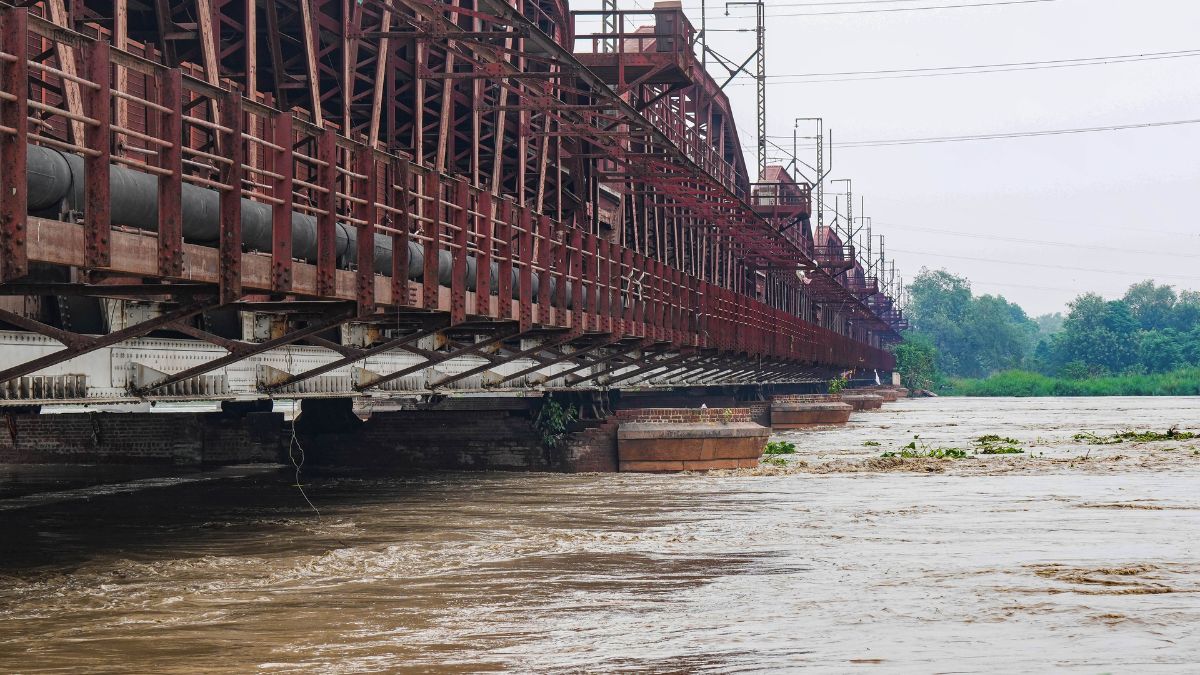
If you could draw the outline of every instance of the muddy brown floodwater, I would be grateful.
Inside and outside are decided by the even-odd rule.
[[[106,476],[106,484],[0,499],[0,672],[211,672],[764,671],[810,667],[826,671],[913,672],[1196,672],[1200,650],[1200,440],[1090,445],[1071,440],[1077,432],[1200,427],[1200,399],[941,399],[898,402],[840,428],[782,435],[802,450],[788,467],[713,476],[446,474],[405,478],[349,472],[305,477],[321,519],[307,511],[285,472],[249,469],[164,478]],[[931,445],[969,447],[972,438],[993,433],[1016,438],[1028,453],[950,461],[877,459],[918,435]],[[47,479],[17,472],[7,483]]]

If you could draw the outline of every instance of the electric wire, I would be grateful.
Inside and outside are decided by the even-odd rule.
[[[1082,249],[1123,253],[1192,258],[1200,258],[1200,253],[1184,253],[1167,250],[1158,250],[1154,251],[1088,244],[1002,236],[909,225],[905,225],[882,221],[876,221],[881,225],[903,229],[935,233],[961,237],[1045,246],[1068,247],[1074,249]]]
[[[1069,288],[1048,286],[1024,284],[1018,284],[1007,282],[1000,282],[983,280],[969,279],[968,281],[972,288],[976,286],[988,286],[995,287],[1016,288],[1034,290],[1055,291],[1080,294],[1079,288]]]
[[[1112,65],[1196,57],[1200,56],[1200,49],[1066,59],[957,66],[945,66],[916,68],[768,75],[775,85],[835,83],[940,77],[1045,70],[1065,68]]]
[[[294,477],[295,485],[304,500],[320,520],[321,513],[309,498],[303,486],[301,478],[302,468],[306,460],[305,451],[298,437],[296,430],[296,422],[299,412],[298,407],[300,403],[299,399],[293,399],[290,424],[290,437],[288,445],[288,457],[294,468]],[[290,344],[286,348],[286,372],[294,372],[292,349]],[[299,459],[298,459],[293,449],[299,450]],[[274,402],[273,394],[269,399]]]
[[[841,148],[886,147],[890,146],[997,140],[1076,134],[1124,131],[1128,130],[1200,124],[1200,119],[1161,121],[1091,127],[1030,131],[1026,132],[1012,132],[917,138],[887,139],[856,141],[842,141],[833,143],[832,147]],[[799,146],[804,149],[814,149],[815,145]],[[771,138],[791,138],[788,136],[775,135]]]
[[[1162,277],[1200,281],[1200,276],[1196,276],[1164,273],[1160,271],[1152,272],[1142,272],[1120,269],[1101,269],[1066,266],[1058,264],[1040,263],[969,256],[919,251],[893,247],[888,247],[888,251],[916,255],[947,258],[1007,265],[1047,268],[1059,270],[1121,275],[1133,275],[1148,278]]]
[[[882,13],[912,12],[936,10],[1018,5],[1039,4],[1059,1],[1057,0],[998,0],[1000,1],[918,7],[905,7],[827,11],[821,12],[800,12],[766,13],[767,18],[775,18],[830,16]],[[718,20],[725,20],[746,19],[745,15],[724,17],[720,16],[708,19],[709,21]]]

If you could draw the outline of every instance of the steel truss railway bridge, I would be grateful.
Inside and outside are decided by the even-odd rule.
[[[866,275],[853,247],[829,229],[812,230],[809,186],[775,170],[771,182],[751,183],[728,100],[694,55],[696,32],[675,2],[640,11],[571,12],[562,0],[39,0],[0,6],[0,405],[148,400],[384,396],[817,382],[841,371],[892,371],[888,350],[905,321],[884,283]]]

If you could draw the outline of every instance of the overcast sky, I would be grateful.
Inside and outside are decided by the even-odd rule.
[[[983,6],[912,11],[877,11],[996,2],[992,0],[767,0],[768,136],[790,150],[795,117],[823,117],[839,143],[1116,126],[1200,119],[1200,2],[1193,0],[1028,0]],[[1200,289],[1200,123],[1128,130],[966,142],[835,148],[833,178],[853,178],[854,189],[905,277],[911,279],[922,267],[941,268],[968,277],[977,293],[1002,294],[1034,315],[1063,310],[1078,293],[1092,291],[1118,298],[1131,283],[1150,278],[1182,288]],[[816,83],[788,82],[794,75],[1020,63],[1189,51],[1196,56],[1169,56],[1090,66],[1027,69],[996,73]],[[755,85],[744,75],[729,88],[749,166],[755,167]],[[709,46],[739,63],[753,51],[754,33],[712,32]],[[709,29],[753,28],[753,8],[734,8],[726,19],[724,1],[708,0]],[[649,8],[653,0],[618,0],[622,9]],[[698,27],[700,0],[688,0],[683,6]],[[573,0],[572,9],[600,8],[600,0]]]

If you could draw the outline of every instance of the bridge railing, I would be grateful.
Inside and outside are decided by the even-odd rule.
[[[575,50],[594,53],[636,54],[656,53],[683,53],[691,51],[695,31],[682,9],[672,8],[625,10],[608,11],[602,10],[575,10],[570,13],[575,27]],[[599,30],[577,30],[581,18],[588,24],[601,23]]]
[[[369,318],[382,307],[448,312],[452,326],[479,317],[514,321],[523,333],[538,327],[566,328],[574,335],[593,333],[828,365],[890,368],[891,356],[700,279],[468,183],[464,177],[442,174],[405,156],[386,153],[232,92],[49,23],[19,8],[0,5],[0,175],[0,247],[3,282],[28,274],[26,152],[28,143],[83,157],[85,168],[82,211],[65,217],[82,230],[85,251],[55,252],[54,261],[87,269],[217,284],[223,302],[233,302],[249,293],[356,302],[358,317]],[[158,195],[155,223],[134,230],[111,218],[110,163],[152,177]],[[197,242],[185,221],[185,185],[219,194],[219,230],[215,241]],[[248,202],[270,211],[268,246],[242,229]],[[296,239],[293,224],[298,215],[315,223],[312,237]],[[195,255],[196,243],[220,250],[215,260]],[[140,256],[149,249],[157,258],[152,268]],[[439,265],[450,260],[449,280]],[[114,243],[118,229],[123,235],[120,251]]]

